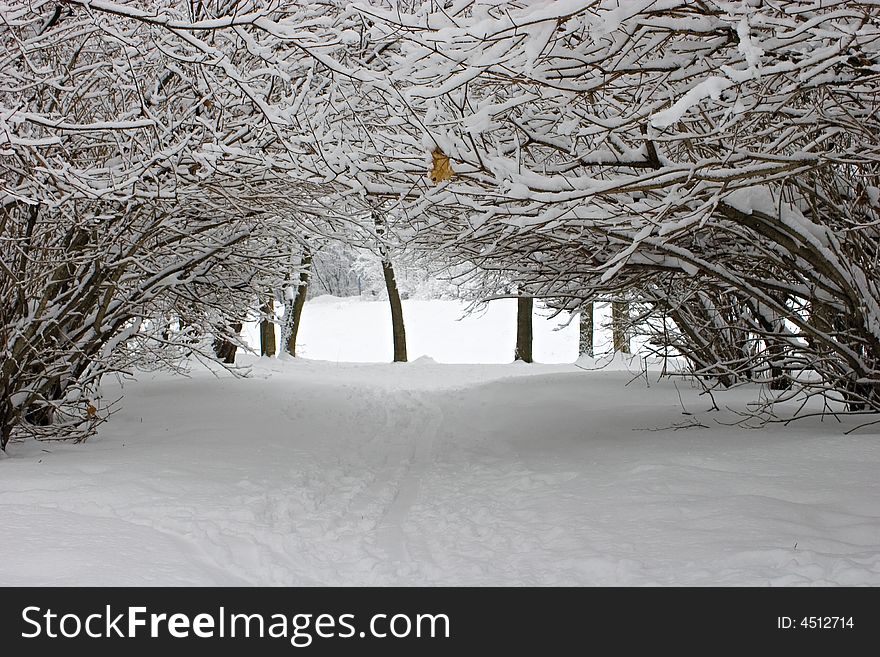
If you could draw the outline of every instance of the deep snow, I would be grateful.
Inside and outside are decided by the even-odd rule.
[[[8,547],[0,564],[0,584],[128,585],[191,584],[319,585],[324,584],[679,585],[880,585],[880,443],[872,431],[842,435],[857,422],[814,419],[756,430],[721,425],[735,418],[731,411],[710,412],[711,401],[683,379],[659,381],[623,370],[587,371],[570,364],[443,365],[425,356],[405,365],[244,358],[253,368],[246,380],[196,370],[191,378],[144,374],[125,385],[125,404],[96,438],[83,445],[16,443],[0,462],[0,509]],[[327,350],[340,317],[329,312],[324,334],[316,304],[304,314],[304,349]],[[409,303],[408,309],[442,338],[447,308]],[[743,389],[715,396],[721,407],[742,408],[757,390]],[[341,312],[361,308],[372,304],[339,302]]]

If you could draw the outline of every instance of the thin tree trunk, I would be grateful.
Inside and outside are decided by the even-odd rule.
[[[533,363],[532,350],[533,333],[532,328],[532,321],[533,299],[530,297],[518,297],[517,302],[517,334],[515,354],[515,360],[520,360],[527,363]]]
[[[391,310],[394,354],[394,362],[407,362],[407,351],[404,320],[401,301],[398,290],[392,263],[389,259],[385,259],[381,262]]]
[[[287,309],[292,313],[288,323],[289,331],[286,348],[288,353],[292,356],[296,357],[296,340],[303,310],[307,295],[311,271],[312,257],[311,251],[308,247],[304,247],[301,263],[301,268],[298,288],[292,306]]]
[[[275,324],[270,318],[274,316],[274,302],[271,297],[266,300],[261,309],[263,316],[260,326],[260,333],[261,355],[270,357],[276,355],[276,347]]]
[[[580,329],[579,338],[579,355],[593,357],[594,353],[593,328],[594,320],[594,307],[593,302],[587,302],[581,307],[579,325]]]
[[[382,260],[382,267],[391,311],[394,355],[393,362],[407,362],[407,352],[404,320],[401,302],[392,262],[387,250],[384,240],[386,235],[386,227],[384,217],[381,216],[379,209],[374,209],[373,216],[376,232],[379,253]]]
[[[613,344],[615,352],[619,352],[627,354],[631,353],[630,342],[628,333],[629,313],[629,303],[626,301],[614,301],[612,304],[612,322]]]

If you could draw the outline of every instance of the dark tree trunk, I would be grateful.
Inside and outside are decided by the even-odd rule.
[[[382,264],[383,272],[387,290],[391,311],[394,354],[393,362],[407,362],[407,351],[404,320],[401,301],[396,282],[393,266],[389,259],[383,259]]]
[[[373,216],[378,244],[378,249],[382,262],[383,273],[391,311],[394,355],[393,362],[407,362],[407,352],[404,320],[401,301],[392,262],[384,241],[386,234],[386,226],[384,218],[378,209],[374,209]]]
[[[593,302],[588,302],[583,305],[580,313],[579,330],[579,355],[593,357],[594,353],[593,328],[594,322],[594,309]]]
[[[214,348],[216,356],[227,364],[234,364],[237,347],[234,343],[228,340],[224,337],[218,337],[214,343]],[[231,333],[238,334],[242,329],[242,322],[234,322],[229,327]]]
[[[631,353],[630,342],[628,333],[629,313],[629,303],[625,301],[614,301],[612,304],[612,327],[614,351],[627,354]]]
[[[8,443],[12,435],[14,427],[19,423],[19,410],[13,405],[11,395],[2,394],[5,390],[5,385],[0,390],[0,450],[5,451]]]
[[[533,363],[532,350],[533,335],[532,326],[532,319],[533,299],[530,297],[518,297],[517,302],[517,333],[515,355],[515,360],[519,360],[528,363]]]
[[[304,247],[301,263],[301,269],[299,279],[299,283],[292,306],[289,310],[292,314],[289,325],[289,334],[286,347],[288,353],[292,356],[296,357],[296,341],[301,321],[302,312],[307,296],[311,271],[312,257],[311,251],[308,247]]]
[[[274,315],[274,301],[270,296],[261,309],[263,318],[260,324],[260,333],[261,355],[270,357],[276,355],[276,347],[275,324],[271,319]]]

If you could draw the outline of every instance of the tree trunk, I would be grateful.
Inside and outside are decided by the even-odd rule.
[[[214,342],[214,350],[217,357],[227,364],[234,364],[237,347],[234,343],[228,340],[224,337],[218,337]],[[242,329],[242,322],[234,322],[229,327],[232,333],[238,334]]]
[[[612,327],[614,351],[627,354],[631,353],[630,342],[628,333],[629,313],[629,303],[625,301],[614,301],[612,304]]]
[[[275,324],[271,319],[274,315],[274,302],[271,297],[266,300],[261,309],[263,316],[260,326],[260,333],[261,355],[270,357],[276,355],[276,347]]]
[[[312,257],[311,251],[308,247],[304,247],[301,263],[301,268],[297,290],[292,306],[288,306],[291,316],[288,321],[288,327],[289,333],[286,347],[288,353],[292,356],[296,357],[296,340],[301,320],[302,311],[306,300],[311,271]]]
[[[404,321],[402,306],[391,259],[388,253],[384,240],[386,236],[386,229],[385,220],[377,207],[373,211],[373,218],[376,230],[378,249],[382,262],[382,267],[391,310],[394,355],[393,362],[407,362],[407,353]]]
[[[594,318],[594,309],[593,302],[587,302],[581,307],[579,327],[580,325],[579,340],[579,355],[593,357],[594,353],[593,328]]]
[[[532,352],[532,343],[533,339],[532,330],[532,319],[533,299],[530,297],[518,297],[517,302],[517,334],[515,354],[515,360],[520,360],[527,363],[533,363]]]
[[[10,418],[6,418],[7,411],[4,409],[2,421],[0,421],[0,451],[6,452],[6,446],[11,436],[13,425],[13,415],[9,412]]]
[[[12,435],[14,427],[19,423],[19,410],[13,405],[13,401],[11,395],[4,394],[8,386],[4,385],[0,387],[0,450],[6,452],[6,447]]]
[[[394,362],[407,362],[407,353],[404,320],[401,301],[397,286],[392,263],[389,259],[383,259],[382,265],[391,311],[394,354]]]

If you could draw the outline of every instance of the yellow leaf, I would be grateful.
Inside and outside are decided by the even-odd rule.
[[[429,174],[430,178],[433,183],[438,184],[453,177],[454,173],[451,166],[449,159],[439,148],[435,148],[432,154],[433,166]]]

